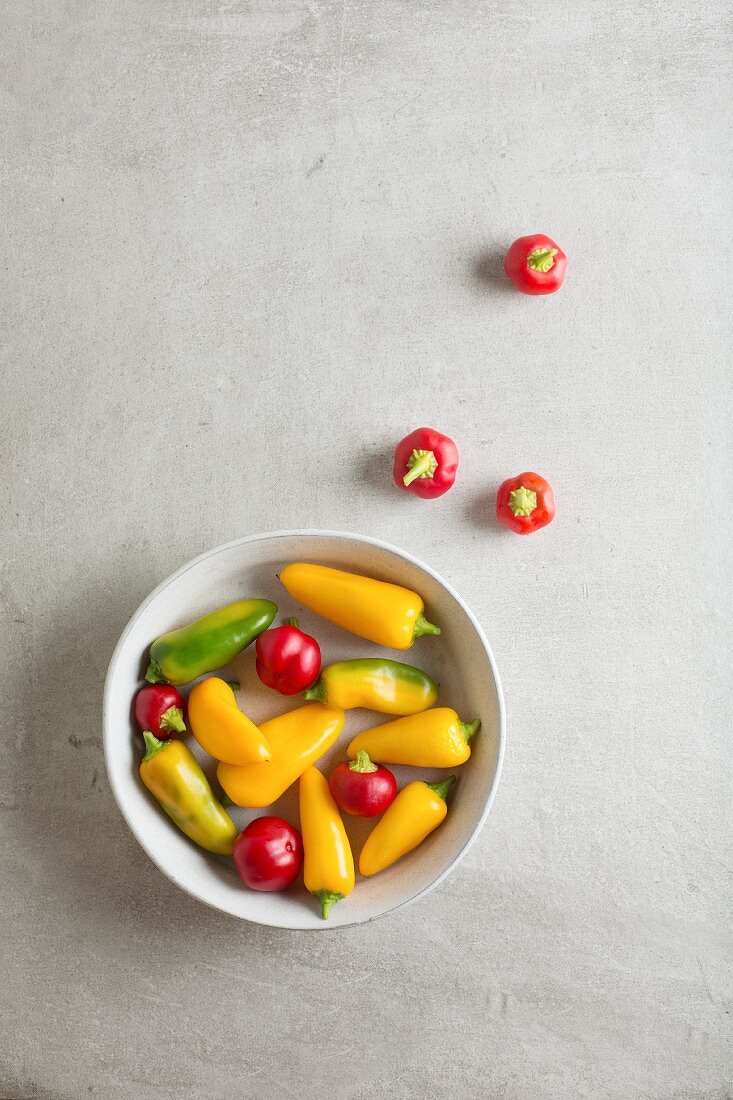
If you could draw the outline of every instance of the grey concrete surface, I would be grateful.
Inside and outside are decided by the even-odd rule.
[[[720,1100],[731,1092],[730,861],[731,610],[730,9],[720,0],[505,0],[65,0],[7,0],[1,7],[3,180],[1,648],[0,893],[0,1095],[11,1098],[145,1100],[442,1098]],[[100,742],[101,690],[107,663],[123,625],[147,591],[192,555],[242,533],[306,525],[371,533],[412,549],[446,575],[482,617],[503,672],[509,716],[508,760],[494,810],[479,841],[450,880],[422,903],[381,922],[336,934],[283,934],[239,924],[192,901],[160,875],[131,837],[107,789]],[[455,436],[463,459],[457,488],[427,506],[390,486],[390,452],[400,435],[424,422]],[[563,293],[537,301],[510,292],[500,274],[500,254],[515,236],[537,229],[557,237],[571,258]],[[522,541],[496,529],[491,500],[501,478],[530,467],[545,472],[557,488],[558,520],[544,535]]]

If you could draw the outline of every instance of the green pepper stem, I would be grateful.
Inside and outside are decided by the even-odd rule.
[[[232,691],[239,691],[241,688],[241,682],[237,680],[229,680],[225,681]]]
[[[159,664],[155,659],[151,658],[149,664],[145,677],[145,680],[150,683],[164,683],[168,682],[163,675]]]
[[[299,630],[299,624],[297,618],[293,617],[287,619],[285,624],[293,627]]]
[[[425,784],[434,792],[445,801],[448,792],[456,781],[456,776],[451,776],[439,783],[431,784]]]
[[[315,896],[320,900],[322,908],[322,918],[325,920],[329,918],[334,904],[344,898],[345,894],[332,892],[324,889],[325,890],[314,891]]]
[[[462,736],[468,742],[475,733],[477,733],[481,725],[481,720],[477,717],[472,723],[465,723],[459,719],[459,725]]]
[[[359,750],[355,759],[350,762],[349,766],[349,770],[358,773],[372,773],[378,771],[378,766],[372,762],[367,752],[363,750]]]
[[[146,748],[146,752],[142,762],[145,762],[161,751],[165,749],[168,743],[167,741],[160,740],[150,731],[143,731],[143,737]]]
[[[413,450],[412,454],[407,464],[408,470],[407,474],[403,478],[403,483],[407,488],[415,479],[433,477],[438,467],[438,461],[433,451],[429,450]]]
[[[414,640],[425,635],[441,635],[441,628],[429,622],[424,616],[421,611],[415,622],[413,637]]]
[[[325,704],[327,701],[327,690],[325,682],[320,678],[318,681],[304,692],[304,699],[311,701],[317,701]]]
[[[527,264],[531,269],[541,273],[546,273],[550,271],[554,265],[554,256],[558,253],[558,248],[538,248],[529,253],[527,257]]]
[[[162,714],[159,724],[162,729],[173,732],[186,732],[186,726],[183,717],[182,710],[176,706],[172,706]]]
[[[510,492],[508,505],[514,516],[528,516],[537,508],[537,493],[521,485]]]

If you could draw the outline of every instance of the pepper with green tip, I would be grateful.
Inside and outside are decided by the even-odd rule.
[[[188,683],[202,675],[218,670],[227,664],[271,625],[278,607],[266,599],[246,599],[228,605],[182,628],[168,632],[154,641],[150,648],[150,662],[145,679],[151,683],[164,682],[180,685]]]
[[[316,684],[305,692],[305,699],[318,701],[345,710],[361,707],[392,715],[412,715],[428,709],[437,701],[438,685],[424,672],[412,666],[384,658],[365,658],[339,662],[326,667]]]
[[[453,440],[434,429],[424,427],[415,430],[398,444],[395,452],[393,476],[396,486],[424,499],[434,499],[446,493],[454,484],[458,465],[458,450]]]
[[[425,619],[423,598],[415,592],[399,585],[317,564],[299,562],[286,565],[279,573],[279,579],[292,597],[306,607],[350,632],[377,644],[400,650],[410,649],[416,639],[426,635],[440,635],[441,629]]]
[[[235,824],[214,796],[209,783],[196,759],[186,745],[178,740],[161,741],[149,731],[144,731],[143,735],[147,751],[140,765],[139,773],[143,783],[166,813],[184,834],[201,847],[213,853],[230,856],[237,833]]]
[[[299,809],[304,852],[303,874],[306,889],[317,897],[321,905],[323,919],[328,919],[334,905],[352,892],[355,884],[354,863],[350,845],[338,808],[325,778],[318,768],[311,766],[301,776],[299,786]]]
[[[355,758],[361,753],[367,753],[370,759],[381,762],[419,767],[454,767],[465,763],[471,755],[470,739],[480,728],[480,720],[476,719],[470,723],[463,722],[455,711],[449,708],[442,707],[429,709],[422,713],[396,720],[364,731],[355,737],[348,746],[347,752],[348,758]]]
[[[516,288],[523,293],[532,296],[553,294],[562,286],[567,266],[567,257],[563,250],[551,239],[545,235],[536,233],[519,238],[513,242],[506,255],[504,265],[505,272]]]
[[[446,797],[455,780],[454,775],[439,783],[431,784],[420,781],[411,782],[400,792],[370,834],[361,851],[359,862],[360,873],[366,877],[385,869],[421,844],[444,820],[448,811]]]
[[[555,504],[553,491],[547,480],[536,473],[528,471],[516,477],[505,480],[501,485],[497,493],[496,511],[498,521],[510,530],[521,535],[530,534],[548,525],[555,516]]]
[[[335,767],[329,778],[329,786],[333,797],[340,809],[353,816],[368,817],[379,816],[387,809],[397,794],[397,784],[394,775],[385,767],[372,762],[366,752],[359,751],[354,760],[342,762]]]

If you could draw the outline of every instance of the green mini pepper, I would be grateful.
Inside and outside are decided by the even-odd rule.
[[[262,599],[248,599],[233,603],[205,616],[188,626],[168,632],[154,641],[150,648],[150,662],[145,679],[152,683],[167,681],[176,685],[186,684],[204,674],[222,668],[271,625],[277,610],[275,603]]]

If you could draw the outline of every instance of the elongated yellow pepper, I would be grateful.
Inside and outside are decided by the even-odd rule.
[[[415,639],[427,634],[441,634],[440,629],[426,620],[423,614],[424,602],[417,593],[397,585],[319,565],[304,563],[292,563],[280,571],[279,578],[291,596],[305,606],[350,632],[384,646],[396,649],[409,649]]]
[[[259,808],[271,805],[336,741],[343,727],[345,716],[342,710],[314,703],[288,712],[263,724],[260,728],[270,747],[270,761],[242,766],[220,763],[217,770],[217,778],[226,793],[236,805]]]
[[[304,851],[304,880],[306,888],[321,901],[323,919],[328,918],[334,904],[352,892],[355,883],[354,862],[348,838],[337,806],[331,794],[328,782],[317,768],[311,766],[300,778],[299,800],[300,820]]]
[[[140,776],[144,784],[175,824],[192,840],[204,849],[218,854],[231,855],[237,831],[235,824],[214,796],[207,780],[196,759],[186,745],[178,740],[159,741],[149,730],[143,733],[147,750],[140,767]]]
[[[440,784],[429,784],[419,781],[408,784],[397,796],[370,834],[361,852],[359,863],[360,874],[370,876],[386,868],[414,849],[443,822],[447,814],[446,795],[456,778],[451,776]]]
[[[359,751],[366,751],[370,758],[379,762],[424,767],[453,767],[464,763],[470,757],[471,751],[469,740],[481,726],[479,718],[471,723],[462,722],[456,712],[449,708],[433,708],[414,715],[383,724],[364,731],[355,737],[348,746],[347,755],[353,759]]]
[[[392,715],[411,715],[425,710],[437,701],[438,686],[426,673],[410,665],[380,657],[349,660],[335,663],[325,668],[316,684],[304,693],[305,699],[314,699],[343,709],[366,708]]]
[[[234,765],[246,765],[269,760],[271,755],[269,744],[259,728],[238,708],[234,692],[228,683],[217,677],[209,677],[194,686],[189,695],[187,708],[191,729],[200,746],[216,759]]]

